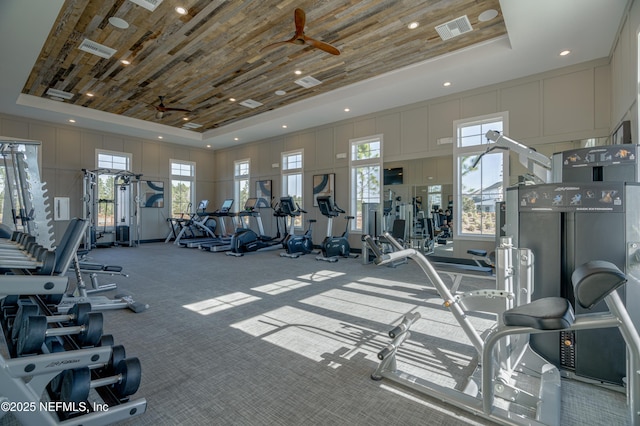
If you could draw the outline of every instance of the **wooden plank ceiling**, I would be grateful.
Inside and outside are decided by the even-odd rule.
[[[72,93],[73,97],[63,102],[181,128],[189,122],[202,125],[194,131],[206,131],[403,67],[504,35],[506,31],[498,0],[228,0],[75,0],[67,0],[22,91],[26,94],[43,97],[50,88]],[[294,11],[298,7],[306,12],[305,36],[336,46],[341,55],[334,55],[308,45],[287,44],[260,51],[271,43],[290,39],[295,35]],[[444,42],[434,27],[463,16],[467,16],[473,29]],[[109,60],[81,50],[79,46],[85,38],[116,50]],[[159,118],[155,106],[159,104],[159,96],[164,96],[165,107],[185,109],[191,112],[172,111]],[[309,88],[301,87],[293,81],[307,76],[320,80],[322,84]],[[487,21],[477,19],[481,13],[491,9],[499,12],[496,17]],[[253,109],[239,104],[248,98],[264,104]],[[125,20],[129,28],[114,27],[109,18]],[[158,5],[153,12],[139,5],[139,1]],[[187,15],[180,15],[174,9],[179,6],[187,8]],[[410,22],[419,22],[417,29],[407,29]],[[122,59],[129,60],[129,65],[121,64]]]

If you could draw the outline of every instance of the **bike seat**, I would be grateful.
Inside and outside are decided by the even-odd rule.
[[[315,219],[311,219],[309,220],[308,221],[308,222],[313,223],[317,222],[317,220]]]

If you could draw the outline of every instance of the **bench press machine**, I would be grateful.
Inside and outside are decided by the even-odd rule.
[[[631,425],[640,425],[640,382],[637,377],[640,372],[640,337],[616,290],[627,282],[628,277],[610,262],[592,261],[580,266],[573,272],[572,279],[577,302],[584,308],[591,308],[603,299],[610,311],[576,316],[568,300],[560,297],[549,297],[530,302],[531,288],[515,288],[515,292],[506,291],[504,299],[493,306],[499,310],[482,309],[482,311],[499,313],[496,324],[486,336],[481,337],[470,323],[465,313],[468,306],[465,300],[451,293],[426,257],[412,248],[385,254],[377,252],[376,264],[382,265],[407,256],[417,262],[444,300],[444,306],[450,310],[479,354],[479,368],[462,391],[451,389],[397,370],[396,354],[409,337],[412,324],[421,318],[417,312],[407,314],[399,325],[389,332],[392,342],[378,353],[380,363],[371,377],[375,380],[390,379],[417,391],[439,399],[486,418],[504,424],[539,425],[560,425],[561,405],[561,377],[558,369],[530,349],[528,345],[529,335],[571,330],[618,328],[627,344],[627,401]],[[512,280],[514,270],[526,280],[531,278],[532,264],[528,254],[516,251],[499,247],[496,252],[498,284]],[[535,377],[539,380],[540,389],[537,396],[518,387],[513,374]],[[518,407],[524,407],[526,413],[534,413],[531,417],[518,412]]]

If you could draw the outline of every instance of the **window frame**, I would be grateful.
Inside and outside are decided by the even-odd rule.
[[[235,211],[238,212],[242,211],[247,200],[250,196],[250,179],[251,163],[250,158],[234,160],[234,168],[233,172],[234,176],[234,195]],[[241,187],[242,183],[246,183],[246,198],[242,201],[242,189]],[[242,174],[242,170],[238,168],[245,164],[246,164],[246,174]]]
[[[369,202],[374,202],[381,205],[383,193],[383,134],[378,134],[366,137],[351,139],[349,141],[349,151],[348,155],[349,161],[349,215],[354,217],[350,225],[350,232],[357,233],[362,233],[362,211],[357,208],[359,203],[361,208],[362,202],[359,196],[358,191],[355,187],[357,180],[356,174],[358,170],[364,167],[370,168],[373,167],[378,167],[378,174],[377,178],[378,182],[378,194],[374,201],[370,195],[368,196]],[[371,157],[363,159],[354,159],[354,147],[365,144],[379,142],[379,152],[377,157]],[[360,225],[358,224],[360,219]]]
[[[169,160],[170,188],[170,216],[172,217],[179,218],[183,214],[193,213],[197,207],[195,198],[196,194],[196,163],[191,161],[183,160],[171,159]],[[182,211],[178,211],[174,212],[174,193],[173,195],[174,187],[174,182],[189,182],[189,200],[187,204],[187,208]],[[192,172],[188,175],[180,174],[174,174],[174,165],[189,166]],[[190,204],[191,206],[191,211],[187,211]]]
[[[294,204],[296,202],[303,206],[304,194],[304,149],[290,151],[281,153],[281,196],[292,196],[294,200]],[[289,183],[288,181],[291,176],[299,177],[299,194],[292,194],[289,189]],[[303,228],[303,214],[295,217],[293,222],[295,230],[299,230]],[[288,167],[289,162],[288,158],[300,155],[299,167]],[[297,166],[298,162],[296,161],[295,165]]]
[[[98,200],[111,200],[113,203],[97,203],[97,210],[95,213],[95,226],[111,230],[115,229],[116,225],[115,210],[115,202],[116,194],[113,192],[115,188],[114,178],[117,175],[106,171],[125,171],[130,172],[132,162],[133,154],[124,152],[106,150],[102,149],[95,149],[95,161],[96,169],[104,171],[97,174],[98,178],[96,194]],[[119,157],[124,159],[125,168],[117,168],[113,167],[115,164],[112,157]],[[102,161],[106,161],[99,158],[103,155],[106,156],[111,156],[110,167],[104,167]],[[100,190],[103,186],[101,182],[107,183],[106,187],[110,188],[108,193],[104,193]],[[104,218],[104,222],[100,223],[100,218]]]
[[[459,240],[482,241],[495,240],[495,230],[490,233],[485,233],[483,228],[480,234],[473,233],[464,233],[462,225],[462,181],[461,158],[468,157],[485,153],[488,147],[495,142],[489,141],[484,137],[484,128],[480,137],[480,144],[460,146],[461,142],[460,134],[462,128],[467,127],[486,124],[497,121],[502,121],[502,132],[507,135],[509,131],[509,118],[508,111],[503,111],[495,113],[453,121],[453,163],[454,177],[453,194],[454,204],[453,208],[454,234],[454,238]],[[501,199],[504,200],[509,181],[509,150],[496,150],[487,155],[502,155],[502,188]],[[481,167],[483,160],[480,160],[479,166]]]

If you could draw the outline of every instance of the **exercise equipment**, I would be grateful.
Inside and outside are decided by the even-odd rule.
[[[275,238],[264,235],[264,228],[260,213],[256,208],[257,198],[249,198],[245,204],[243,212],[239,213],[239,216],[243,216],[249,218],[254,218],[258,228],[258,233],[249,228],[238,229],[231,239],[231,250],[226,253],[228,255],[238,257],[243,255],[248,252],[263,251],[283,248],[283,242],[287,236],[286,230],[283,238],[279,238],[279,231]]]
[[[171,218],[170,221],[172,228],[178,227],[179,231],[175,237],[174,244],[190,248],[198,248],[200,243],[210,241],[217,238],[215,232],[217,225],[217,221],[211,217],[210,213],[206,212],[209,202],[208,200],[201,200],[195,212],[189,214],[189,219],[184,219],[182,214],[180,219]],[[165,241],[166,243],[170,238],[171,232]]]
[[[89,312],[76,319],[74,326],[52,328],[48,328],[49,319],[44,315],[28,316],[20,320],[20,330],[18,331],[16,347],[16,356],[22,356],[39,352],[47,337],[54,336],[58,336],[75,335],[75,339],[81,347],[94,346],[98,345],[103,331],[103,317],[102,313]]]
[[[67,370],[62,373],[59,396],[61,401],[68,402],[79,403],[88,399],[90,390],[100,387],[107,386],[111,386],[115,394],[120,398],[124,398],[137,392],[141,381],[141,364],[137,357],[122,359],[113,366],[113,375],[92,380],[91,375],[91,370],[89,366],[80,368]],[[109,367],[113,362],[113,356],[110,361],[105,367]]]
[[[13,231],[21,231],[33,236],[38,244],[50,250],[54,244],[54,238],[52,216],[48,203],[46,184],[41,181],[38,163],[40,145],[38,141],[0,137],[0,155],[2,159],[0,166],[4,175],[4,183],[5,187],[2,210],[2,223],[6,225],[13,224]]]
[[[139,245],[141,232],[141,220],[138,207],[141,191],[141,174],[128,171],[103,168],[93,170],[83,169],[83,217],[90,222],[82,247],[87,250],[100,246],[124,245],[130,247]]]
[[[381,362],[371,376],[375,380],[388,379],[486,418],[500,423],[525,425],[560,424],[561,396],[560,372],[554,365],[530,350],[527,336],[566,331],[617,328],[623,336],[629,355],[627,366],[627,399],[631,424],[639,425],[640,383],[637,376],[640,365],[640,337],[617,291],[628,279],[613,263],[602,261],[590,261],[576,268],[571,277],[577,304],[586,309],[591,308],[604,300],[609,311],[575,316],[572,306],[566,298],[550,297],[532,301],[528,300],[531,288],[516,287],[511,295],[494,293],[503,302],[508,302],[499,314],[497,324],[482,338],[471,325],[465,313],[466,302],[450,293],[426,257],[414,249],[407,249],[385,254],[378,252],[376,263],[381,265],[401,257],[410,257],[421,267],[444,301],[444,306],[450,310],[479,354],[480,375],[478,382],[470,381],[462,391],[440,385],[398,370],[396,355],[410,335],[411,326],[421,319],[418,313],[410,313],[391,331],[392,341],[377,354]],[[496,251],[498,270],[498,286],[505,277],[504,284],[513,278],[514,266],[518,275],[531,275],[532,267],[530,255],[519,255],[510,248],[500,246]],[[518,387],[515,379],[521,380],[525,375],[539,377],[540,389],[536,395]],[[519,406],[534,414],[529,416],[515,409]],[[506,287],[496,291],[510,293]]]
[[[350,253],[350,245],[348,240],[349,234],[349,228],[350,220],[354,219],[354,216],[345,215],[346,223],[344,233],[340,236],[332,236],[332,226],[334,218],[346,212],[337,206],[333,201],[331,196],[317,196],[318,206],[322,215],[328,218],[327,227],[327,235],[321,245],[322,256],[316,257],[316,260],[321,260],[330,262],[334,262],[338,261],[339,257],[347,258],[351,257],[353,258],[358,256]]]
[[[283,243],[286,252],[279,255],[283,257],[297,258],[302,255],[311,253],[313,251],[312,230],[312,225],[317,221],[313,219],[308,220],[309,226],[303,235],[295,235],[295,225],[294,227],[295,218],[306,212],[298,205],[294,206],[293,198],[288,196],[289,197],[281,197],[279,205],[284,215],[288,216],[290,218],[289,227],[288,226],[289,232]]]

